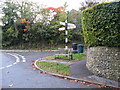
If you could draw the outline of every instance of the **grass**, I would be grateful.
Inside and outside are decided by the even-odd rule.
[[[39,62],[38,60],[37,64],[40,68],[48,72],[56,73],[68,76],[69,74],[70,76],[69,65],[60,63],[52,62],[44,62],[46,61]]]
[[[77,53],[79,54],[72,54],[73,58],[73,60],[77,61],[80,60],[88,58],[87,57],[87,55],[82,53]],[[55,59],[55,55],[51,56],[49,56],[44,59],[50,60]],[[69,59],[67,58],[69,57],[65,56],[60,55],[59,58],[60,59]]]

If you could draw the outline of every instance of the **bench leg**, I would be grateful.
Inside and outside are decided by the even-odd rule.
[[[71,61],[73,58],[71,53],[70,58]]]
[[[60,55],[55,55],[55,59],[57,59],[59,56]]]
[[[55,58],[56,60],[56,56],[55,54]]]
[[[73,58],[72,53],[71,55],[71,61]]]
[[[73,59],[72,55],[69,55],[69,60],[72,60]]]

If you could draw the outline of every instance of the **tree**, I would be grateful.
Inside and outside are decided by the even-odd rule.
[[[20,18],[23,18],[28,19],[29,17],[30,22],[33,23],[35,22],[33,21],[35,21],[38,14],[39,14],[40,10],[39,11],[40,6],[35,3],[31,2],[23,1],[19,3],[17,1],[17,3],[19,7],[18,11],[19,13]]]
[[[93,5],[104,2],[109,2],[111,0],[85,0],[85,1],[80,3],[81,7],[80,8],[81,11],[93,6]]]
[[[45,10],[49,11],[50,18],[49,23],[49,29],[47,30],[49,35],[51,36],[49,37],[48,38],[48,42],[51,44],[55,44],[55,45],[62,41],[64,41],[62,40],[65,38],[60,36],[64,36],[62,31],[61,33],[59,30],[60,26],[61,27],[60,23],[61,21],[65,21],[66,17],[65,19],[65,14],[66,14],[64,10],[64,7],[60,7],[56,8],[52,7],[47,7],[49,8],[45,8]]]
[[[2,19],[2,21],[4,25],[2,28],[3,32],[3,45],[6,46],[11,44],[15,41],[18,34],[18,32],[14,29],[16,28],[15,21],[17,20],[18,16],[17,12],[18,8],[16,4],[13,4],[15,3],[10,0],[8,1],[7,2],[6,0],[5,5],[2,9],[2,11],[4,15]]]
[[[66,3],[62,6],[56,8],[52,7],[49,7],[45,8],[45,6],[39,5],[36,4],[36,3],[21,1],[23,2],[14,2],[10,0],[7,0],[7,2],[5,2],[5,5],[2,10],[4,15],[3,20],[2,18],[4,24],[3,29],[3,41],[4,46],[15,45],[19,45],[23,46],[23,43],[31,44],[31,43],[36,45],[37,47],[37,44],[42,43],[44,47],[44,43],[46,43],[50,45],[56,45],[64,42],[65,37],[63,36],[65,35],[64,31],[59,31],[59,28],[64,26],[60,25],[60,22],[65,22],[66,18],[66,11],[67,3]],[[73,36],[78,36],[77,35],[79,32],[80,34],[81,28],[81,19],[80,21],[81,16],[80,12],[75,10],[71,10],[68,15],[68,22],[70,23],[74,23],[77,27],[77,28],[73,30],[69,30],[69,41],[71,40]],[[75,37],[73,38],[77,39]]]
[[[5,8],[4,6],[2,10],[4,15],[4,17],[3,15],[2,21],[5,26],[9,26],[9,27],[14,24],[14,23],[18,17],[18,16],[17,12],[18,8],[16,4],[13,3],[15,2],[13,2],[10,0],[11,1],[6,1],[5,4]]]

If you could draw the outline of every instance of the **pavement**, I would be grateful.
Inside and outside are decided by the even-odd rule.
[[[91,71],[90,72],[86,66],[86,64],[87,60],[80,60],[82,61],[78,61],[70,65],[71,76],[70,74],[70,76],[80,79],[89,80],[87,81],[92,81],[94,83],[95,82],[99,84],[108,86],[113,87],[119,88],[118,87],[120,88],[120,82],[115,81],[103,78],[104,77],[100,77],[96,75],[94,75]]]
[[[82,61],[78,61],[70,65],[70,69],[71,75],[70,76],[77,78],[81,78],[86,77],[91,75],[95,75],[87,69],[86,64],[86,60],[80,60]]]
[[[65,77],[65,78],[77,80],[82,81],[89,83],[100,85],[111,87],[116,88],[120,88],[120,87],[119,84],[120,86],[119,82],[103,78],[104,77],[100,77],[96,75],[94,75],[91,71],[90,72],[86,66],[86,61],[88,60],[82,60],[74,62],[64,61],[59,60],[61,61],[58,60],[37,60],[39,61],[54,62],[68,64],[70,65],[70,76],[65,76],[53,73],[48,72],[46,73],[50,74],[54,76]],[[41,70],[38,66],[37,69],[38,67],[41,71],[42,69]]]

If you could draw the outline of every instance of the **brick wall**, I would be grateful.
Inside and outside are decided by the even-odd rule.
[[[87,65],[86,63],[87,68],[95,74],[102,77],[113,80],[120,81],[120,48],[110,47],[90,47],[92,48],[88,48],[87,59]]]

